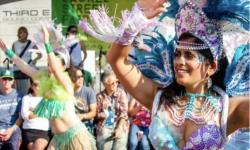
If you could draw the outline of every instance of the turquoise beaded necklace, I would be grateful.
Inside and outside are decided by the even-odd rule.
[[[205,97],[205,106],[201,106],[204,107],[208,107],[208,105],[210,105],[217,111],[215,112],[219,112],[221,111],[221,107],[219,107],[218,103],[219,97],[214,96],[209,93],[211,92],[203,94],[199,93],[187,93],[185,94],[188,98],[189,99],[186,110],[185,111],[185,118],[188,118],[193,117],[192,114],[194,107],[194,103],[197,97],[197,101],[198,100],[201,100],[198,97]]]

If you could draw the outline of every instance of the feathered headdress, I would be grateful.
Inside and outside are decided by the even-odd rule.
[[[249,84],[244,84],[249,81],[249,76],[244,69],[249,68],[249,63],[245,64],[244,62],[233,63],[236,55],[240,56],[237,60],[242,61],[249,60],[249,54],[237,55],[242,52],[237,49],[244,49],[245,51],[249,51],[249,8],[250,4],[249,0],[167,0],[166,10],[158,19],[166,27],[160,26],[151,29],[151,33],[145,33],[142,27],[149,27],[143,25],[137,24],[140,34],[136,39],[132,56],[132,62],[137,65],[144,75],[165,87],[172,83],[174,77],[172,69],[172,59],[174,49],[179,46],[185,46],[185,48],[196,49],[210,49],[214,59],[215,60],[219,61],[222,53],[224,51],[229,62],[229,69],[232,65],[236,66],[227,71],[226,77],[231,79],[225,79],[225,83],[228,93],[234,93],[231,95],[240,95],[249,93]],[[101,18],[108,18],[107,14],[103,16],[103,11],[98,11],[92,11],[100,15],[90,15],[90,18],[94,24],[94,28],[88,25],[85,20],[79,24],[84,30],[84,31],[101,40],[108,42],[113,42],[118,39],[126,37],[124,34],[126,30],[118,30],[121,28],[113,28],[116,30],[112,30],[104,28],[101,26],[107,27],[105,22],[103,23]],[[178,39],[184,32],[188,32],[200,39],[205,43],[202,45],[190,45],[190,43],[179,43]],[[125,16],[121,24],[127,25],[130,23],[135,23],[131,20],[137,20],[144,14],[139,10],[137,5],[130,13],[137,12],[142,15],[124,15],[127,16],[133,16],[133,19]],[[233,87],[237,87],[237,85],[241,85],[240,92],[233,89]],[[142,17],[140,23],[145,23],[148,21]],[[140,48],[149,50],[147,51],[141,51]],[[231,85],[233,77],[235,82]],[[237,65],[244,66],[244,68],[239,67]],[[100,26],[103,30],[98,29]],[[96,19],[99,23],[95,23]],[[139,32],[131,32],[136,34]],[[112,31],[112,36],[109,35]],[[109,24],[112,21],[108,21]],[[173,32],[173,28],[176,30]]]
[[[63,59],[65,63],[65,67],[68,68],[70,65],[70,58],[68,50],[68,43],[72,43],[71,41],[75,40],[74,38],[66,40],[62,33],[62,27],[61,25],[57,25],[52,21],[42,21],[41,23],[41,27],[38,32],[34,34],[34,41],[38,48],[42,53],[43,54],[45,54],[45,49],[44,42],[45,44],[44,38],[44,34],[42,28],[43,26],[46,27],[49,33],[50,37],[49,41],[55,53],[56,53]]]

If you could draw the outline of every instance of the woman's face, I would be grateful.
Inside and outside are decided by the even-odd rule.
[[[80,87],[83,86],[84,78],[83,80],[83,75],[81,70],[77,70],[75,74],[72,78],[73,81],[76,87]]]
[[[210,66],[208,62],[203,55],[194,50],[180,49],[176,49],[175,51],[174,64],[174,68],[175,76],[177,83],[187,88],[188,87],[194,87],[205,81],[206,81],[207,76],[209,67]],[[193,42],[194,40],[194,38],[190,38],[190,39],[185,40],[185,42]]]
[[[24,42],[27,40],[28,34],[25,30],[19,30],[18,35],[18,37],[19,41]]]

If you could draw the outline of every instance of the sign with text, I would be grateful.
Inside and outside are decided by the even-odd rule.
[[[8,47],[11,47],[12,43],[17,40],[17,31],[20,26],[24,26],[27,27],[29,34],[29,39],[30,39],[34,38],[32,37],[33,33],[37,32],[37,27],[39,26],[39,22],[42,20],[51,20],[51,13],[52,15],[51,6],[51,0],[22,0],[24,1],[19,1],[7,3],[3,5],[0,5],[0,36],[6,43]],[[0,52],[0,61],[2,64],[2,60],[6,57],[5,56],[4,54]]]

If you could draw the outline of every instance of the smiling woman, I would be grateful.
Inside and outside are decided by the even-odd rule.
[[[235,27],[233,23],[241,24],[241,27],[237,26],[233,31],[236,34],[240,28],[243,34],[247,38],[249,28],[249,20],[248,16],[243,14],[249,14],[249,3],[244,0],[239,0],[234,3],[228,3],[228,1],[220,0],[216,3],[211,3],[205,0],[197,1],[193,0],[181,1],[167,1],[165,12],[161,15],[160,20],[164,17],[168,18],[166,25],[163,30],[167,30],[165,35],[160,32],[158,26],[150,33],[142,31],[155,24],[151,22],[160,12],[164,11],[163,4],[166,0],[138,0],[130,12],[123,12],[122,23],[117,27],[110,23],[107,13],[100,9],[99,12],[106,17],[102,18],[95,15],[95,10],[90,16],[93,21],[93,27],[84,20],[80,22],[80,26],[89,34],[101,40],[109,42],[113,42],[111,49],[107,52],[107,58],[119,80],[130,94],[134,97],[142,104],[150,109],[152,113],[152,121],[149,129],[149,137],[155,149],[180,149],[184,150],[191,149],[224,149],[227,136],[236,130],[243,127],[249,127],[249,97],[249,73],[243,70],[249,69],[249,61],[241,62],[250,56],[245,56],[247,51],[249,52],[249,41],[240,41],[238,44],[232,43],[233,51],[227,51],[223,44],[224,36],[233,39],[225,32],[229,31],[226,26]],[[223,72],[227,66],[220,63],[225,60],[224,52],[235,53],[235,58],[246,58],[235,64],[235,67],[229,72],[235,72],[234,76],[240,78],[225,85]],[[146,52],[139,52],[134,62],[137,65],[132,64],[127,58],[132,48],[134,39],[139,33],[146,34],[141,42],[150,47],[150,51]],[[100,28],[108,28],[110,32],[118,30],[122,33],[110,33],[100,32]],[[174,28],[176,30],[174,35],[167,33]],[[240,86],[239,90],[231,87],[236,85]],[[235,11],[227,8],[240,8]],[[234,91],[234,94],[229,93],[227,89]],[[104,22],[104,25],[98,25],[98,22]],[[225,26],[225,20],[230,20]],[[176,26],[173,27],[172,20]],[[134,49],[136,53],[139,49]],[[228,93],[224,92],[225,88]],[[243,72],[239,74],[239,70]],[[221,28],[224,28],[223,33]],[[214,82],[211,82],[211,77]],[[243,20],[236,20],[240,18]]]

